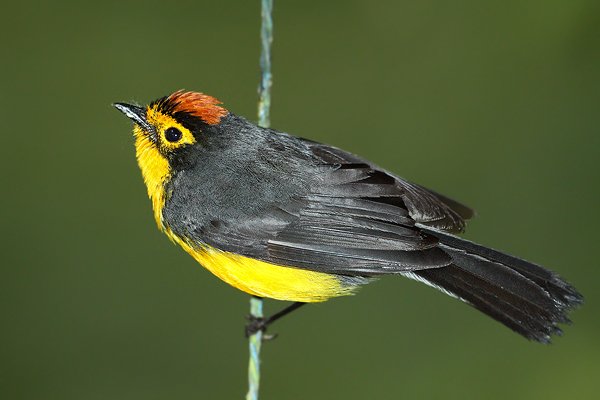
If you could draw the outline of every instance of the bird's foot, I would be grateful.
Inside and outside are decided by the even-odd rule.
[[[262,340],[265,341],[272,340],[276,338],[278,334],[267,334],[266,331],[270,321],[268,318],[258,317],[251,315],[247,316],[248,322],[245,327],[245,334],[246,338],[250,337],[260,331],[263,331]]]

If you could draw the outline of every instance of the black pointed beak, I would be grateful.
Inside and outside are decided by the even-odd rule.
[[[145,108],[137,106],[124,103],[114,103],[113,106],[123,113],[144,130],[150,133],[154,131],[154,128],[147,122],[146,117],[146,112]]]

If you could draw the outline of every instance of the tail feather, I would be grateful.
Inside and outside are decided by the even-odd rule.
[[[583,298],[575,289],[556,274],[540,266],[438,231],[429,231],[440,240],[440,245],[452,258],[452,265],[433,269],[413,271],[415,277],[456,296],[520,334],[532,340],[549,343],[551,335],[560,335],[563,331],[558,327],[558,323],[570,323],[567,313],[572,308],[582,303]]]
[[[442,243],[455,248],[464,250],[468,253],[478,255],[486,259],[506,265],[533,281],[550,293],[555,300],[564,305],[582,304],[583,298],[573,287],[554,272],[535,264],[519,258],[477,244],[452,235],[447,234],[437,231],[428,231],[432,234],[437,237]]]

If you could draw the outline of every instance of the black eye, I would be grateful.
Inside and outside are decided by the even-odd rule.
[[[182,135],[181,131],[178,129],[173,127],[169,127],[165,132],[165,139],[170,142],[176,142],[181,139]]]

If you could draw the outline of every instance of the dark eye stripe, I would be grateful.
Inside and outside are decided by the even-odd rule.
[[[182,134],[180,130],[174,127],[169,127],[165,132],[165,139],[170,142],[176,142],[180,140],[182,136]]]

